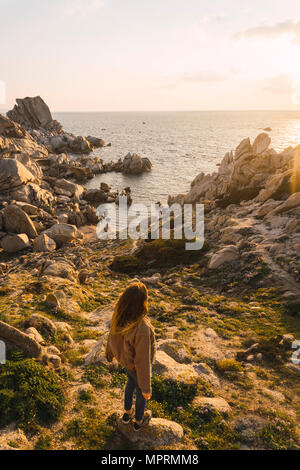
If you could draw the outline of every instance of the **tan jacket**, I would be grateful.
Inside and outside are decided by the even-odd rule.
[[[153,328],[148,318],[144,318],[135,326],[123,335],[119,334],[113,334],[110,330],[107,342],[106,351],[106,358],[110,363],[115,357],[119,363],[128,370],[136,370],[138,384],[143,393],[151,393],[151,380],[152,364],[155,354],[155,336]]]

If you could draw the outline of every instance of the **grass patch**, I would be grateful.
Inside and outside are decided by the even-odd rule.
[[[99,389],[104,388],[107,384],[107,380],[105,380],[105,376],[107,372],[107,367],[106,369],[103,365],[97,364],[89,364],[85,369],[85,371],[82,377],[82,381],[84,382],[88,382],[92,385],[97,389]]]
[[[83,417],[72,419],[67,425],[64,437],[66,440],[71,438],[75,440],[77,450],[103,450],[109,448],[109,442],[115,433],[114,428],[106,423],[102,415],[94,409],[90,408],[85,413]]]
[[[50,450],[53,448],[53,444],[52,437],[49,435],[43,435],[39,437],[35,444],[34,449],[37,450]]]

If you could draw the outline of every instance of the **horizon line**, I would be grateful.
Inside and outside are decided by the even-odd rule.
[[[256,112],[300,112],[300,108],[298,109],[269,109],[263,108],[265,109],[202,109],[192,110],[188,109],[180,110],[167,110],[169,109],[161,110],[96,110],[98,111],[84,110],[79,111],[77,110],[49,110],[53,113],[166,113],[195,112]],[[7,109],[0,109],[0,113],[5,113],[9,111],[14,108]]]

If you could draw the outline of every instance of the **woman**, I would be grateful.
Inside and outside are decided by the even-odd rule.
[[[144,413],[145,409],[146,401],[151,398],[151,372],[155,351],[155,335],[148,316],[148,291],[145,285],[140,282],[131,282],[121,295],[115,307],[111,322],[111,327],[107,342],[106,353],[107,360],[110,362],[115,358],[126,369],[128,378],[125,391],[124,407],[125,411],[121,421],[127,425],[131,420],[133,416],[133,407],[132,409],[134,391],[136,391],[135,422],[133,426],[134,431],[138,431],[150,421],[151,417],[151,411]]]

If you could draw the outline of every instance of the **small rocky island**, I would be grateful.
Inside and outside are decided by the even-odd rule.
[[[293,344],[300,336],[300,148],[290,148],[278,153],[270,147],[270,137],[264,132],[253,141],[244,139],[234,151],[226,154],[217,172],[210,175],[200,174],[195,178],[188,193],[169,197],[169,203],[203,203],[205,207],[205,244],[201,251],[185,252],[185,240],[98,240],[87,230],[98,222],[95,203],[117,200],[118,194],[105,185],[95,190],[88,190],[79,183],[97,172],[122,171],[137,174],[151,169],[151,162],[131,154],[119,163],[106,164],[88,155],[96,147],[105,145],[101,138],[73,136],[64,132],[40,98],[19,100],[7,118],[0,116],[0,337],[5,342],[8,350],[8,363],[0,368],[0,449],[124,449],[130,447],[141,449],[299,449],[299,366],[292,362]],[[133,277],[141,280],[149,287],[151,320],[155,328],[158,344],[153,370],[153,396],[148,405],[153,414],[152,424],[140,433],[126,432],[116,412],[121,407],[125,373],[117,364],[109,365],[104,358],[104,347],[113,306],[124,287]],[[83,154],[74,160],[69,154]]]

